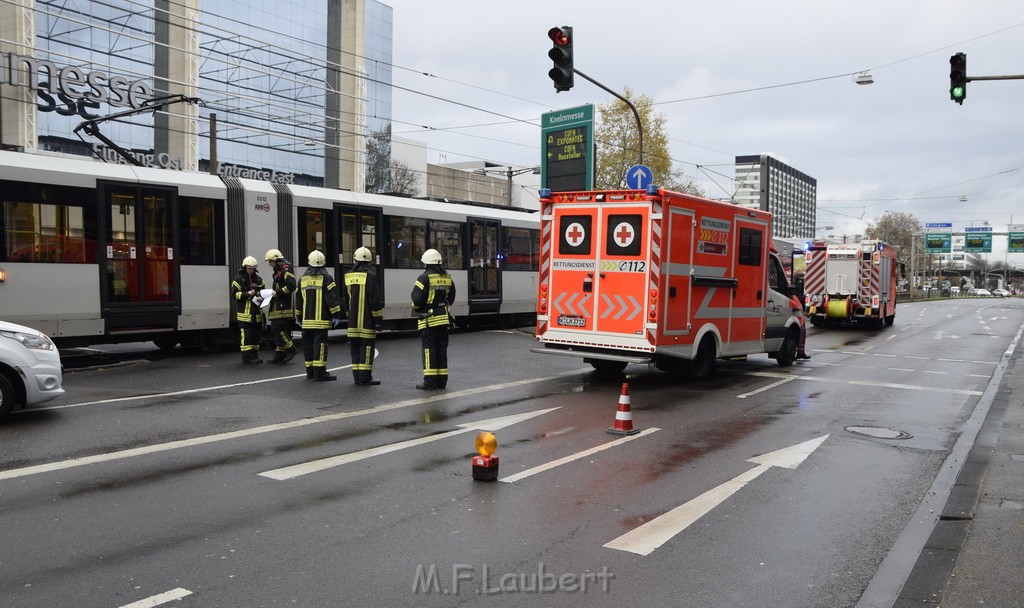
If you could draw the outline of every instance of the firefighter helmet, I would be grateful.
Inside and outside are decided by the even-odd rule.
[[[283,254],[280,250],[276,249],[269,249],[265,255],[265,260],[269,262],[285,258]]]
[[[421,258],[421,262],[427,265],[442,264],[442,257],[440,253],[435,249],[427,249],[423,254]]]
[[[243,259],[242,264],[243,267],[251,267],[256,268],[258,263],[256,259],[252,256],[248,256]]]
[[[308,265],[312,267],[321,267],[325,266],[326,260],[324,254],[318,250],[314,250],[309,254],[308,259]]]
[[[372,260],[372,255],[369,249],[365,247],[360,247],[355,250],[353,257],[354,261],[359,262],[367,262]]]

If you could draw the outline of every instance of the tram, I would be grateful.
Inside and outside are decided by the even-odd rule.
[[[247,254],[261,260],[260,273],[269,284],[269,267],[262,262],[267,249],[279,248],[301,276],[311,250],[323,251],[336,280],[351,267],[353,250],[364,245],[374,253],[385,300],[385,329],[414,329],[409,297],[413,284],[423,268],[419,256],[429,247],[440,251],[459,295],[451,311],[462,324],[528,325],[534,322],[538,264],[539,219],[534,212],[514,208],[389,196],[16,152],[0,151],[0,319],[45,331],[60,347],[152,340],[162,349],[184,344],[215,350],[237,343],[228,285]]]

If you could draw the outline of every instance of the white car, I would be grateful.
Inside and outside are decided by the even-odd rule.
[[[970,295],[981,297],[991,297],[992,293],[989,290],[981,288],[971,290]]]
[[[997,288],[992,291],[992,295],[999,297],[1008,297],[1011,295],[1009,291],[1005,289]]]
[[[62,367],[58,350],[48,336],[28,327],[0,321],[0,420],[6,417],[17,407],[24,407],[44,402],[65,394],[62,385]]]

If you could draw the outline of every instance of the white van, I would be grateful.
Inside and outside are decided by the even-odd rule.
[[[24,407],[44,402],[65,394],[62,385],[62,368],[58,350],[50,338],[44,334],[28,327],[0,321],[0,420],[4,419],[17,407]]]

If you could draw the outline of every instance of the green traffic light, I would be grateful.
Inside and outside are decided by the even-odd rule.
[[[953,99],[963,99],[965,92],[965,88],[958,86],[951,89],[951,95]]]

